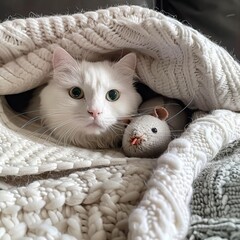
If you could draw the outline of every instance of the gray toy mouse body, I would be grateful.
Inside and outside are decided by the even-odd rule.
[[[159,157],[162,152],[165,151],[168,145],[172,138],[171,131],[175,131],[175,135],[181,133],[187,123],[187,115],[183,108],[180,104],[173,100],[166,100],[164,97],[160,96],[143,103],[139,108],[139,112],[148,115],[144,115],[137,117],[133,118],[125,130],[122,143],[123,150],[126,155],[130,157],[148,157],[150,158]]]

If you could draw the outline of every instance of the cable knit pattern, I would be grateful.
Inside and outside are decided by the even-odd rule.
[[[200,110],[213,111],[208,115],[199,117],[188,127],[181,137],[171,142],[166,152],[159,157],[157,165],[151,177],[152,162],[148,159],[127,159],[121,152],[113,150],[93,151],[72,147],[58,146],[51,138],[49,142],[42,141],[40,136],[19,128],[21,118],[14,115],[7,107],[2,97],[0,104],[0,174],[2,178],[2,188],[8,189],[0,191],[0,239],[23,239],[24,235],[30,239],[85,239],[133,239],[139,240],[158,239],[183,239],[187,233],[190,218],[189,205],[192,194],[192,184],[207,162],[213,159],[222,148],[240,137],[240,121],[239,114],[234,112],[240,110],[239,92],[240,88],[240,66],[226,51],[196,31],[172,18],[146,8],[123,6],[81,14],[22,19],[0,23],[0,95],[18,93],[36,87],[46,82],[47,77],[52,70],[51,61],[53,49],[59,44],[77,59],[87,55],[91,59],[95,59],[104,54],[119,50],[126,49],[136,52],[138,57],[137,72],[141,80],[157,92],[169,97],[180,99],[191,108]],[[66,170],[72,170],[72,174],[67,174]],[[150,177],[147,186],[145,184]],[[138,207],[133,209],[139,203]]]

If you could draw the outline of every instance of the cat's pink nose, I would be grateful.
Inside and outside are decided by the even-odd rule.
[[[97,110],[92,110],[87,112],[90,114],[93,118],[95,118],[101,114],[101,111]]]

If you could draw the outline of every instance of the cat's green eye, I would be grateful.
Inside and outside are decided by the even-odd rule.
[[[80,99],[84,97],[84,93],[82,89],[78,87],[74,87],[69,90],[69,94],[72,98],[76,99]]]
[[[118,100],[120,96],[120,92],[118,90],[114,89],[113,89],[109,91],[108,91],[106,95],[106,99],[109,101],[114,102],[112,101],[117,101]]]

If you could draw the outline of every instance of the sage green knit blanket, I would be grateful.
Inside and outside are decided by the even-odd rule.
[[[220,152],[213,161],[209,163],[199,176],[194,183],[194,190],[191,205],[191,211],[192,215],[191,220],[191,224],[188,235],[186,239],[193,240],[236,240],[240,239],[240,141],[236,141]]]

